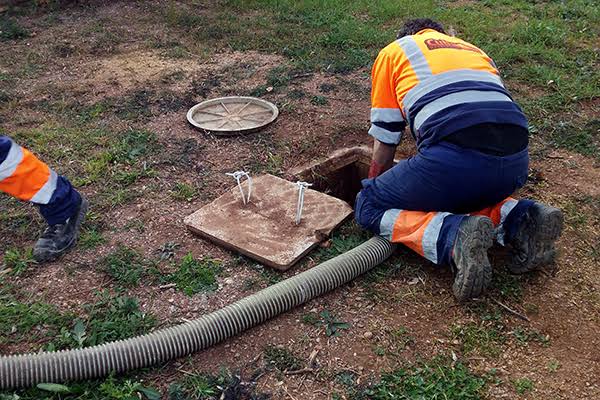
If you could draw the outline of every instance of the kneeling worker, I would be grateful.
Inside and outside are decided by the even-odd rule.
[[[16,198],[39,205],[40,212],[48,224],[47,228],[34,246],[33,255],[37,262],[44,262],[54,260],[63,254],[76,243],[88,206],[87,200],[77,192],[66,178],[58,175],[45,164],[39,160],[30,152],[17,144],[6,136],[0,136],[0,190]]]
[[[509,269],[514,273],[524,273],[552,260],[555,253],[554,245],[562,230],[563,218],[560,210],[529,200],[515,200],[509,196],[525,184],[528,174],[528,123],[523,113],[505,88],[493,60],[480,49],[458,38],[447,35],[440,24],[427,18],[407,21],[398,35],[398,39],[380,51],[372,70],[372,102],[370,135],[374,137],[374,152],[368,179],[363,181],[363,188],[357,197],[355,211],[358,224],[394,242],[404,244],[435,264],[450,265],[455,273],[453,292],[459,301],[479,296],[491,282],[492,271],[487,252],[495,240],[510,248],[512,260]],[[393,166],[394,152],[407,125],[418,146],[418,154]]]

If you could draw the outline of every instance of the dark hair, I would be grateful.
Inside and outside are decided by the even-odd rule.
[[[397,34],[397,38],[399,38],[410,35],[413,35],[424,29],[432,29],[444,34],[446,33],[442,25],[436,21],[426,18],[420,19],[413,19],[407,20]]]

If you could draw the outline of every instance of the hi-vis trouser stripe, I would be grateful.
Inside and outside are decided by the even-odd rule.
[[[410,211],[395,209],[390,209],[385,212],[380,222],[380,235],[395,243],[402,243],[427,259],[437,264],[439,260],[438,253],[438,242],[440,238],[440,234],[444,220],[451,213],[443,212],[430,212]]]
[[[391,209],[386,211],[380,221],[379,234],[394,243],[402,243],[425,258],[434,263],[438,264],[444,255],[438,254],[438,248],[444,248],[449,246],[437,246],[440,242],[448,239],[440,236],[445,218],[453,214],[446,212],[431,212],[411,211],[396,209]],[[507,217],[517,204],[517,200],[508,198],[493,206],[472,214],[486,216],[490,218],[496,227],[498,243],[505,245],[505,233],[504,224]]]
[[[504,226],[507,217],[510,213],[515,207],[518,203],[518,201],[510,197],[493,206],[471,214],[472,215],[477,215],[486,216],[490,218],[496,227],[496,238],[499,244],[505,245],[505,234],[506,232]]]
[[[56,188],[58,176],[47,165],[36,158],[32,153],[18,145],[11,140],[11,146],[4,160],[0,164],[0,190],[19,199],[32,202],[38,204],[47,204],[49,203]]]

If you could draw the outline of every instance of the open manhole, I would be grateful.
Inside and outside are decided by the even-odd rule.
[[[366,147],[352,147],[339,150],[335,152],[328,157],[292,170],[290,174],[295,179],[309,182],[313,184],[312,189],[322,192],[343,200],[353,206],[356,196],[361,189],[361,180],[367,178],[371,159],[371,151]]]

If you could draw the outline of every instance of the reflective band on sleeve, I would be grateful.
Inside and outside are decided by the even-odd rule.
[[[425,81],[418,84],[407,93],[403,100],[403,106],[405,111],[407,111],[424,95],[444,86],[455,83],[465,81],[476,81],[492,83],[496,84],[504,88],[501,78],[497,75],[487,72],[474,70],[463,69],[459,70],[453,70],[431,76]]]
[[[373,122],[379,121],[384,122],[400,122],[404,121],[404,119],[400,110],[401,109],[389,108],[372,108],[371,113],[370,120]]]
[[[423,53],[414,39],[410,35],[397,40],[397,41],[409,61],[414,72],[419,80],[422,81],[431,76],[432,76],[432,71]]]
[[[504,246],[505,244],[505,237],[506,231],[504,228],[504,223],[508,215],[514,208],[518,203],[518,201],[514,199],[509,199],[501,205],[500,214],[500,223],[496,230],[496,235],[498,243]]]
[[[14,142],[10,141],[12,142],[11,147],[6,158],[0,165],[0,182],[9,177],[13,175],[15,171],[21,162],[23,158],[23,152],[21,147]]]
[[[56,173],[52,170],[50,170],[50,175],[47,182],[44,185],[30,200],[32,202],[38,204],[48,204],[53,195],[57,185],[57,181],[58,177]]]
[[[422,240],[422,244],[423,252],[424,257],[430,261],[436,264],[438,263],[437,244],[444,219],[447,216],[451,214],[447,212],[440,212],[435,215],[429,223],[425,229]]]
[[[397,144],[401,142],[402,136],[402,132],[392,132],[375,125],[371,125],[371,127],[368,132],[368,134],[381,142],[388,144]]]
[[[380,222],[380,235],[388,240],[392,240],[393,229],[396,221],[402,210],[398,209],[390,209],[385,212]]]
[[[414,130],[418,130],[427,119],[436,113],[444,109],[458,104],[491,101],[503,101],[512,102],[511,98],[503,93],[492,91],[467,90],[450,94],[437,99],[429,103],[421,109],[414,119]]]

